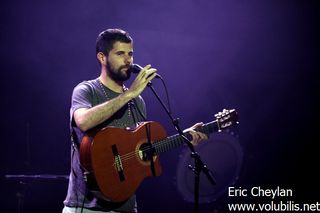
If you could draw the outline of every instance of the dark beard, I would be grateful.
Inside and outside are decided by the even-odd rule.
[[[128,71],[125,73],[122,72],[121,69],[126,68],[130,69],[129,68],[128,66],[120,66],[117,70],[110,66],[110,65],[109,61],[106,66],[110,77],[112,79],[115,81],[119,81],[121,82],[125,81],[129,79],[131,75],[131,72],[128,72]]]

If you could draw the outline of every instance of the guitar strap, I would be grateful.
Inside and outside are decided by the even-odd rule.
[[[70,126],[69,124],[70,132],[70,139],[72,146],[72,151],[71,160],[72,162],[71,171],[76,178],[77,176],[77,174],[74,169],[73,166],[75,154],[80,158],[80,144],[78,140],[77,135],[73,127],[73,115],[70,115]],[[92,94],[94,91],[94,89],[91,83],[89,82],[81,82],[86,85],[90,88]],[[86,180],[86,176],[85,174],[89,172],[80,164],[80,166],[81,168],[84,172],[83,172],[85,180]],[[79,163],[80,163],[80,159],[79,158]]]
[[[78,152],[78,157],[79,155],[79,147],[75,142],[75,138],[74,133],[75,135],[73,128],[71,128],[70,141],[71,139],[72,148],[71,163],[72,163],[71,170],[71,171],[75,177],[78,177],[76,172],[74,170],[73,165],[74,159],[73,159],[76,152]]]
[[[134,102],[131,104],[129,105],[134,107],[132,108],[135,108],[135,112],[136,110],[142,119],[142,121],[146,121],[146,117],[145,116],[141,111],[141,110],[138,106],[138,104],[136,100],[136,99],[131,100]],[[138,120],[134,121],[137,123]]]

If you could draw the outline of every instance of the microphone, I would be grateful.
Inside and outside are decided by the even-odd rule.
[[[129,71],[136,74],[140,72],[141,70],[142,69],[143,69],[140,65],[136,64],[132,64],[129,69]]]
[[[130,72],[137,74],[144,68],[137,64],[132,64],[129,69]],[[157,73],[155,78],[160,78],[162,77],[158,74]]]

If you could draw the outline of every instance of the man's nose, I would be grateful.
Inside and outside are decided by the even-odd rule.
[[[131,56],[125,56],[125,60],[124,58],[125,62],[125,64],[131,64],[133,59],[132,58]]]

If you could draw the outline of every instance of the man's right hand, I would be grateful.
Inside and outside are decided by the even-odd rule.
[[[146,87],[148,83],[152,80],[157,76],[156,71],[157,73],[157,69],[153,68],[152,69],[150,64],[146,66],[139,72],[139,73],[128,90],[127,92],[129,93],[132,98],[134,98],[140,95]]]

